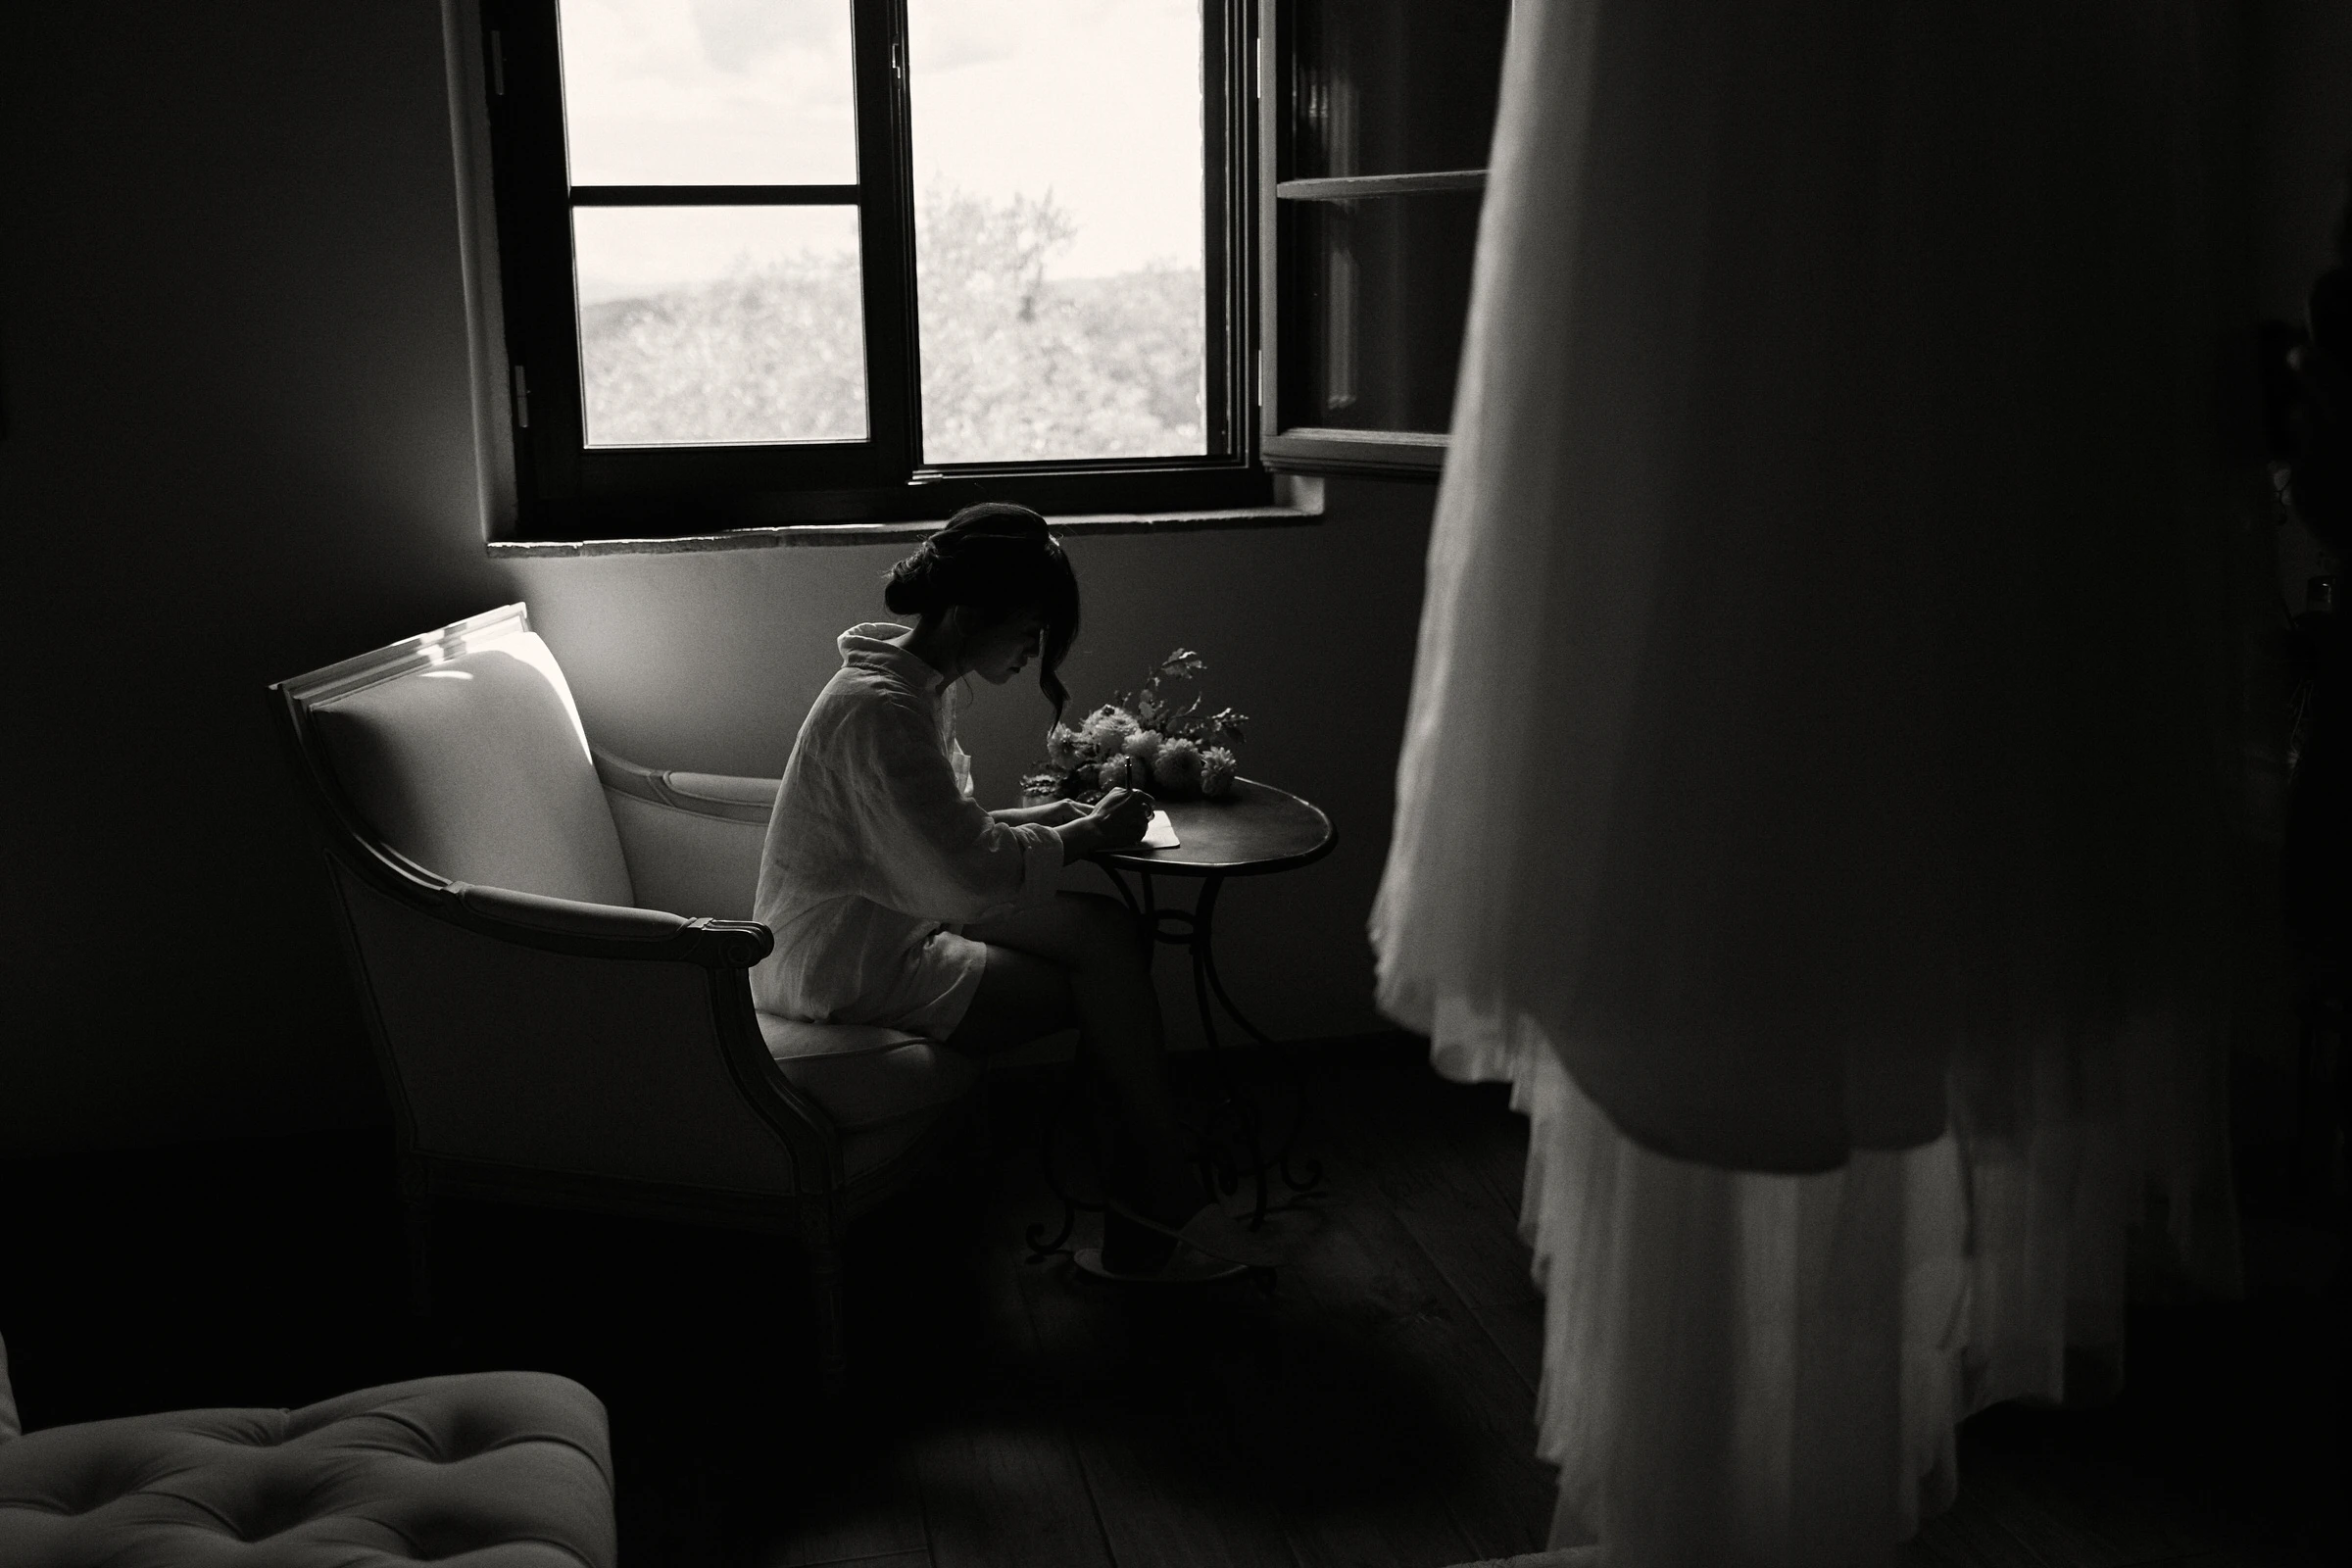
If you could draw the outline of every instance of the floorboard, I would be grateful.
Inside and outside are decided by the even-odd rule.
[[[1511,1305],[1471,1308],[1473,1318],[1521,1379],[1532,1396],[1541,1383],[1544,1325],[1544,1304],[1541,1297]]]
[[[1335,1428],[1325,1437],[1349,1487],[1379,1489],[1382,1501],[1411,1497],[1416,1523],[1424,1501],[1440,1501],[1473,1559],[1538,1548],[1551,1509],[1552,1478],[1533,1457],[1533,1402],[1527,1388],[1389,1208],[1341,1197],[1335,1200],[1317,1243],[1284,1271],[1283,1291],[1296,1292],[1326,1351],[1345,1350],[1359,1367],[1295,1419],[1317,1417]]]
[[[1458,1102],[1479,1092],[1437,1083],[1419,1087],[1429,1099],[1421,1107],[1399,1102],[1403,1075],[1357,1073],[1338,1106],[1328,1136],[1328,1161],[1348,1172],[1364,1196],[1378,1195],[1466,1306],[1508,1306],[1541,1298],[1530,1275],[1530,1253],[1515,1231],[1516,1196],[1505,1203],[1479,1173],[1476,1156],[1452,1125],[1464,1108]],[[1424,1131],[1414,1126],[1417,1114],[1438,1123]]]
[[[1918,1536],[1902,1548],[1898,1558],[1904,1568],[2075,1568],[2046,1558],[2022,1542],[1994,1508],[1964,1486],[1962,1494],[1948,1510],[1924,1524]]]
[[[1011,1405],[964,1410],[912,1438],[912,1464],[919,1483],[936,1568],[1107,1568],[1112,1561],[1102,1524],[1062,1419],[1052,1409]]]
[[[778,1464],[764,1489],[754,1478],[742,1486],[736,1507],[747,1516],[743,1531],[746,1561],[760,1568],[812,1568],[841,1563],[930,1563],[929,1539],[919,1482],[909,1450],[898,1445],[852,1444],[845,1447],[825,1444],[796,1464]]]
[[[1109,1545],[1119,1568],[1298,1568],[1260,1478],[1243,1473],[1232,1430],[1213,1386],[1207,1391],[1168,1389],[1157,1421],[1138,1422],[1128,1401],[1112,1397],[1082,1401],[1070,1407],[1068,1418],[1089,1489],[1098,1501]]]

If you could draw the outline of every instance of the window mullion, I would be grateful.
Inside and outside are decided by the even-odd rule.
[[[913,214],[908,102],[906,78],[906,19],[903,0],[855,0],[855,60],[858,123],[861,265],[863,269],[869,426],[876,484],[903,484],[912,470],[919,449],[919,364],[915,313]]]
[[[1244,194],[1233,178],[1237,149],[1248,144],[1234,80],[1236,62],[1249,30],[1234,0],[1202,0],[1202,73],[1203,323],[1205,330],[1202,390],[1207,454],[1214,459],[1248,449],[1235,415],[1246,400],[1238,395],[1239,324],[1248,318],[1242,306],[1252,260],[1241,242],[1246,230]]]
[[[569,194],[573,206],[838,206],[857,205],[860,188],[855,185],[605,185],[573,186]]]

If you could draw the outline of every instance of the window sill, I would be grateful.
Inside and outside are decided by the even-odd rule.
[[[1450,440],[1446,433],[1294,427],[1263,436],[1261,460],[1266,467],[1279,473],[1319,473],[1436,481],[1441,475]]]
[[[927,520],[749,527],[711,534],[577,541],[489,541],[486,548],[492,558],[574,558],[698,554],[806,546],[890,544],[922,537],[941,526],[946,518]],[[1324,509],[1322,480],[1313,476],[1277,475],[1278,506],[1227,509],[1193,509],[1162,513],[1114,513],[1047,516],[1054,533],[1069,536],[1207,531],[1319,524]]]

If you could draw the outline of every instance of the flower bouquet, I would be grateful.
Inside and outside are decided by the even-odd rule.
[[[1247,716],[1229,707],[1202,717],[1202,702],[1197,695],[1179,704],[1167,687],[1190,679],[1205,668],[1205,662],[1191,650],[1177,649],[1157,664],[1140,690],[1118,696],[1074,725],[1057,724],[1048,737],[1046,765],[1022,780],[1023,794],[1034,801],[1063,798],[1090,800],[1112,788],[1141,789],[1165,799],[1221,798],[1230,792]]]

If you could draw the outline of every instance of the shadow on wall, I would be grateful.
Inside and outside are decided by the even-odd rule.
[[[9,625],[7,907],[0,934],[0,1152],[51,1152],[338,1125],[382,1114],[295,801],[264,706],[265,683],[512,596],[481,546],[439,17],[431,5],[320,7],[267,0],[179,9],[94,0],[74,9],[0,6],[0,330],[8,429],[0,451],[0,613]]]

